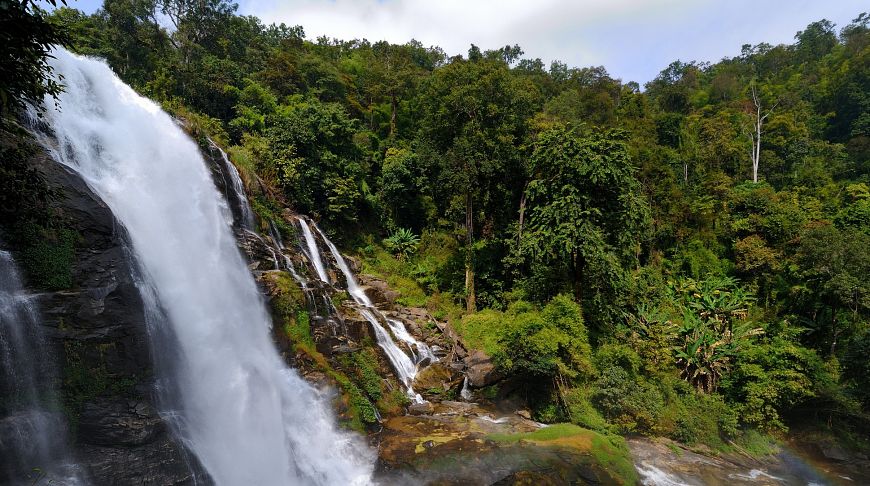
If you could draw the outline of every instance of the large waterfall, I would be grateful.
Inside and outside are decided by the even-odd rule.
[[[42,323],[33,301],[34,297],[23,292],[23,285],[12,257],[8,252],[0,250],[0,484],[55,484],[72,485],[81,484],[80,472],[66,455],[66,424],[53,392],[53,385],[57,377],[41,328]]]
[[[368,484],[374,463],[370,451],[351,436],[336,430],[326,398],[282,363],[269,335],[270,318],[228,226],[219,195],[195,143],[156,104],[140,96],[118,79],[103,62],[74,55],[57,48],[50,63],[66,87],[57,107],[47,99],[45,120],[57,143],[54,158],[78,173],[105,202],[128,231],[135,257],[147,286],[154,289],[166,319],[153,326],[168,326],[153,333],[175,336],[178,358],[167,366],[179,391],[178,403],[172,405],[181,425],[176,430],[218,485],[235,485]]]

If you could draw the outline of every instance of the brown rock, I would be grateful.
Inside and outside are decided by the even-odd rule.
[[[466,375],[468,378],[470,386],[477,388],[488,386],[502,379],[503,375],[497,370],[491,359],[487,354],[480,350],[475,350],[464,360],[467,367]]]
[[[431,402],[426,401],[422,403],[416,403],[409,405],[408,410],[410,415],[431,415],[434,411],[434,407]]]
[[[437,389],[448,390],[459,381],[460,375],[453,369],[440,362],[436,362],[420,371],[414,381],[414,388],[423,391],[433,389]]]

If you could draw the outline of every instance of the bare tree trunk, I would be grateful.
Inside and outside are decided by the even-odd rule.
[[[752,140],[753,145],[751,155],[753,180],[754,184],[758,182],[758,173],[760,165],[760,151],[762,136],[762,129],[764,121],[771,114],[778,104],[778,100],[766,113],[762,114],[763,110],[762,105],[755,85],[753,82],[751,89],[752,100],[755,107],[755,111],[752,115],[754,119],[754,133],[750,135]]]
[[[466,193],[466,259],[465,264],[466,276],[465,280],[467,312],[472,313],[476,312],[476,300],[473,261],[473,208],[471,191]]]

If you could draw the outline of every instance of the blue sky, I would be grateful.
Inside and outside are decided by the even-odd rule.
[[[811,22],[825,18],[842,27],[870,7],[865,0],[484,0],[239,0],[239,13],[260,17],[265,23],[278,22],[303,26],[309,39],[322,35],[344,39],[363,38],[401,43],[414,38],[426,45],[439,45],[449,54],[465,54],[471,42],[484,49],[497,48],[507,44],[519,44],[530,58],[540,57],[547,63],[557,58],[571,66],[604,65],[613,76],[643,83],[653,78],[672,61],[714,61],[739,54],[742,44],[765,42],[773,44],[792,42],[795,33]],[[101,5],[101,0],[70,1],[70,6],[91,12]]]

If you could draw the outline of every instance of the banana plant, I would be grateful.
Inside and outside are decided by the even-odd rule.
[[[700,391],[707,393],[716,391],[722,376],[727,372],[741,348],[752,337],[762,334],[763,330],[748,319],[748,309],[754,298],[739,287],[733,278],[708,278],[700,282],[689,279],[682,279],[671,285],[672,295],[679,303],[683,310],[682,321],[678,327],[676,343],[673,349],[682,377]]]

